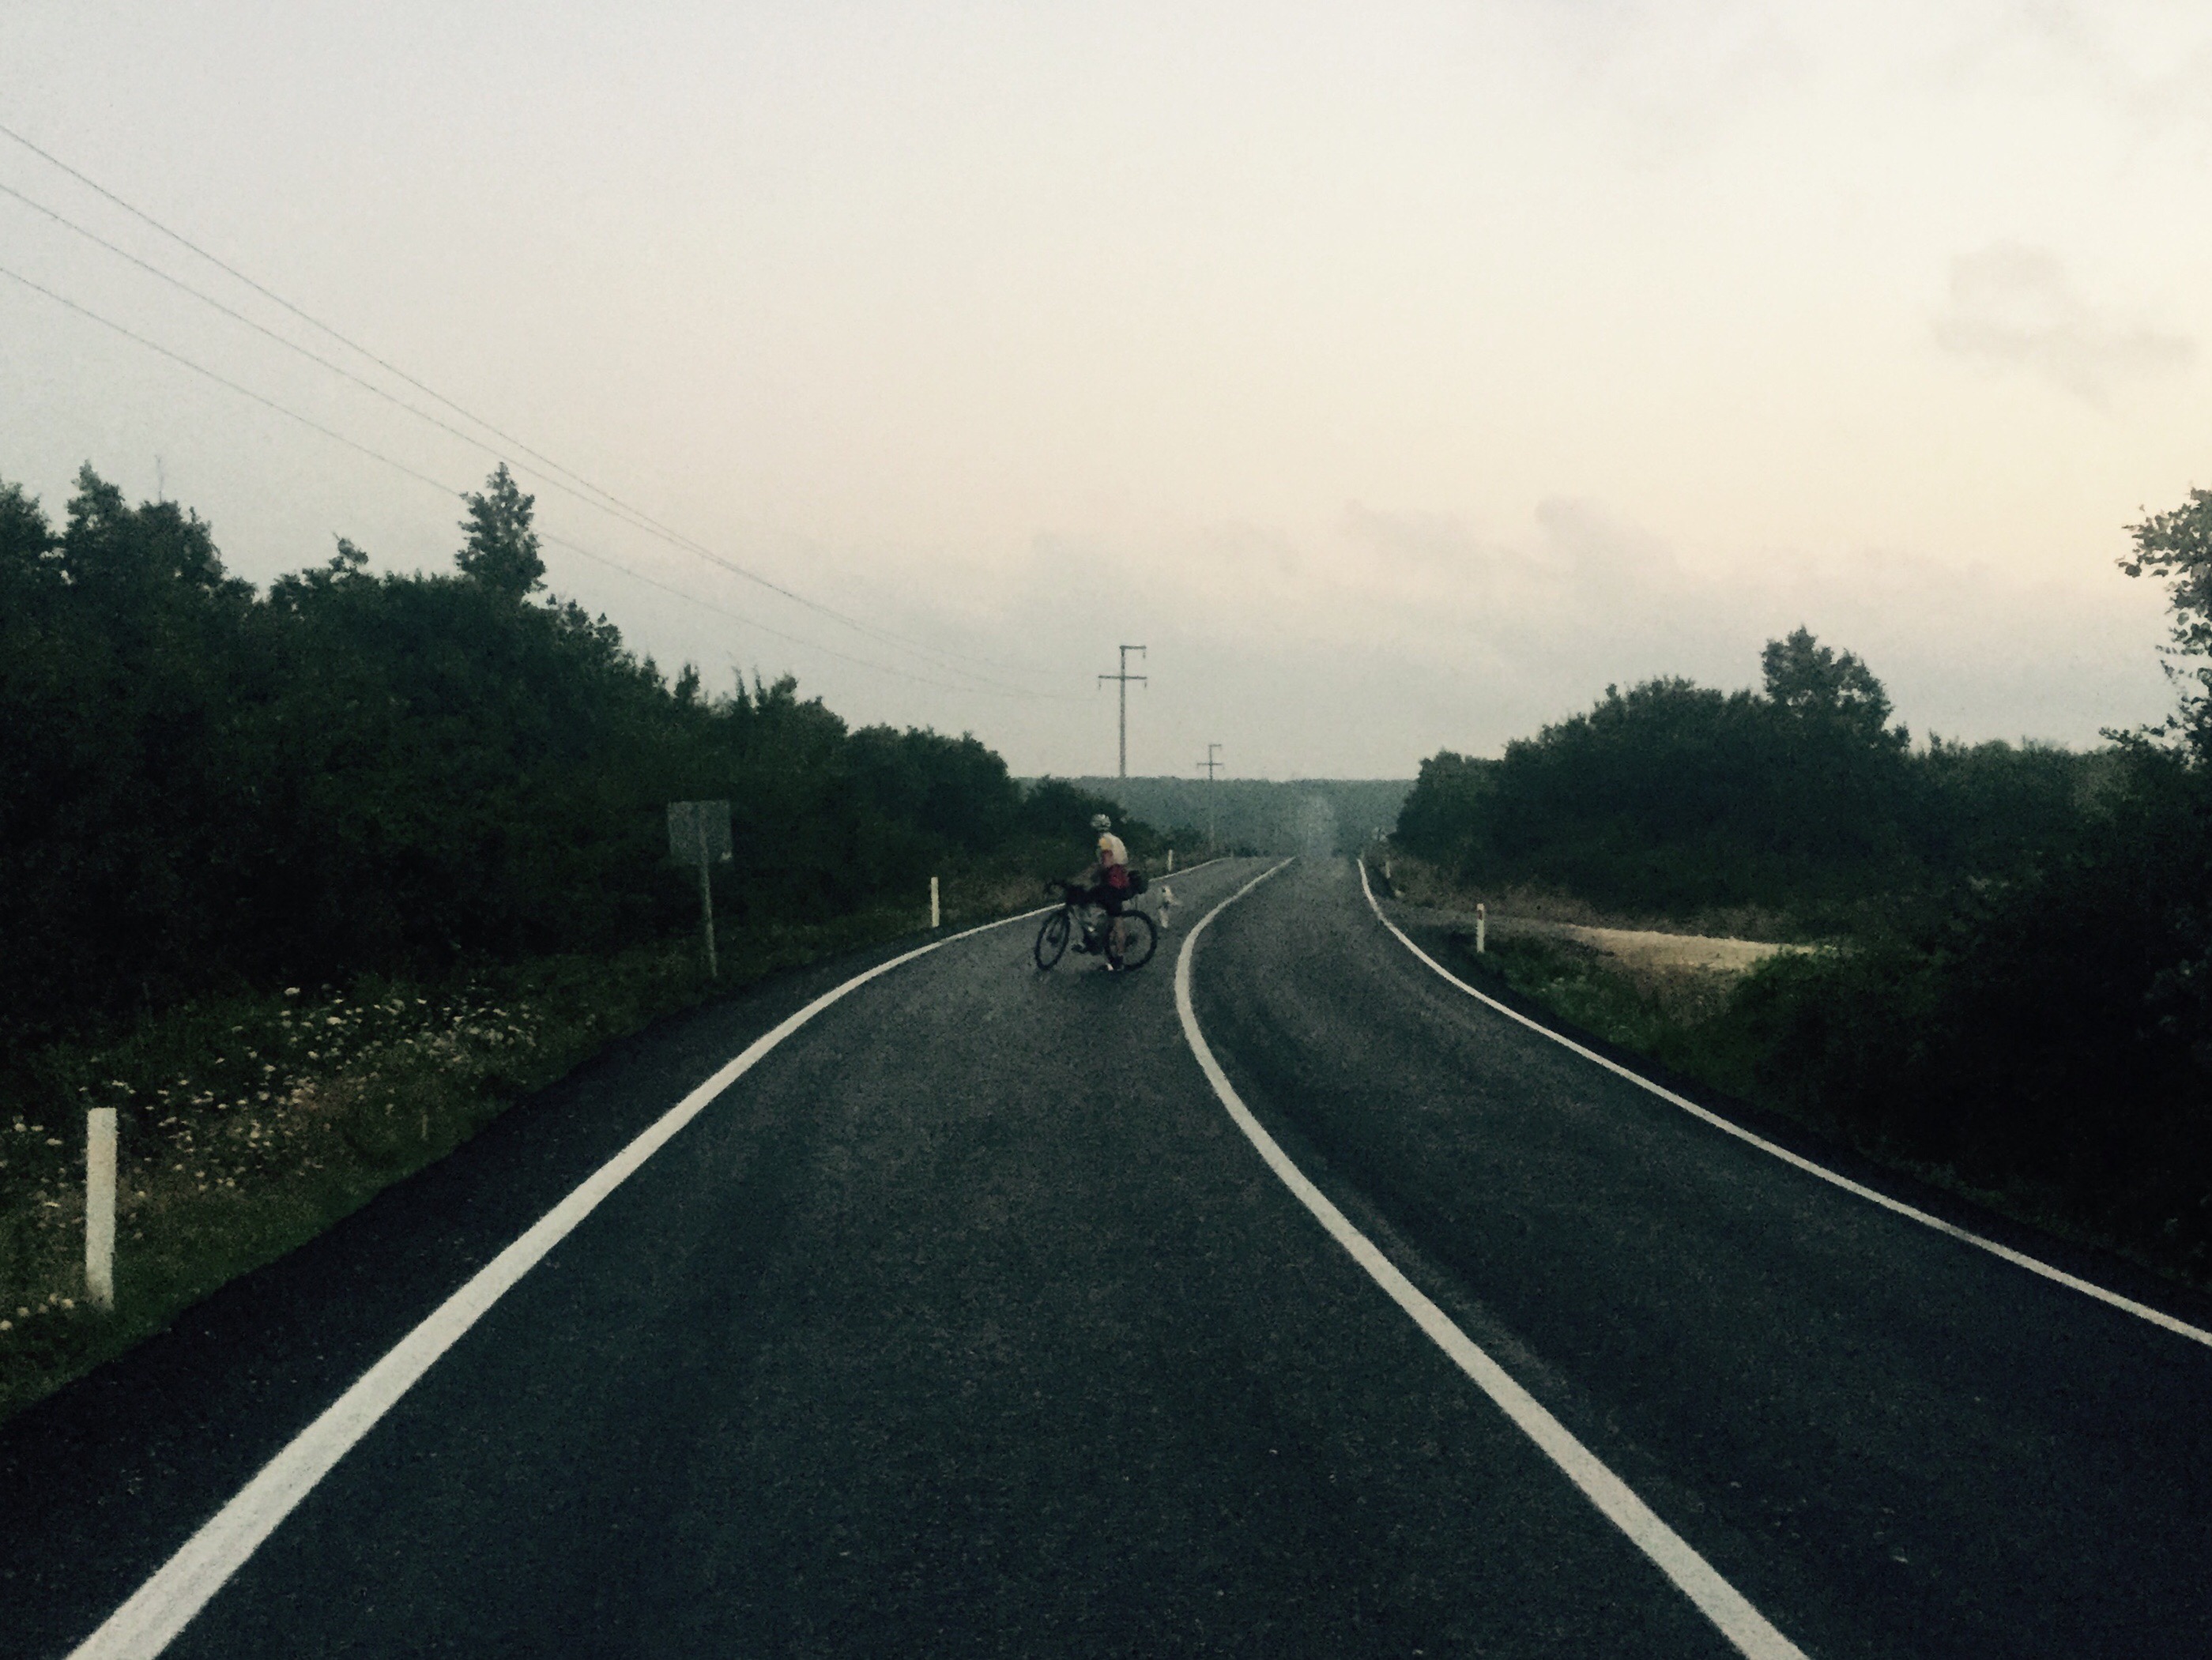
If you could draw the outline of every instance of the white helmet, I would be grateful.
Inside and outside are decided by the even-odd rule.
[[[1111,821],[1109,816],[1102,813],[1093,815],[1091,823],[1092,829],[1103,833],[1110,830]]]

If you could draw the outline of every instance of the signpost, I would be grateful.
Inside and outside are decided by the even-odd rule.
[[[724,800],[670,803],[667,809],[671,858],[682,864],[696,865],[699,871],[704,946],[710,976],[719,978],[712,910],[710,869],[713,862],[729,862],[732,856],[730,802]]]

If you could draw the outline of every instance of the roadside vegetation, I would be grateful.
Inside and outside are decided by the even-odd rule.
[[[710,695],[690,667],[671,677],[628,650],[612,623],[543,593],[532,503],[501,468],[468,506],[453,575],[373,575],[355,548],[259,591],[225,573],[209,526],[174,503],[128,504],[88,468],[58,531],[18,488],[0,494],[0,1416],[141,1338],[228,1278],[275,1257],[463,1141],[519,1096],[556,1079],[614,1038],[781,970],[923,930],[930,874],[942,878],[946,928],[1041,904],[1040,877],[1079,866],[1093,811],[1111,811],[1136,857],[1157,857],[1162,839],[1101,797],[1054,779],[1021,787],[975,737],[848,725],[788,678]],[[84,1110],[120,1109],[117,1309],[97,1315],[82,1298]],[[735,853],[715,874],[720,979],[703,972],[696,872],[666,858],[667,802],[729,798]]]
[[[1763,689],[1725,694],[1669,679],[1607,694],[1594,709],[1513,744],[1494,762],[1441,754],[1425,763],[1396,833],[1430,898],[1515,915],[1514,894],[1641,925],[1808,942],[1817,948],[1774,956],[1741,977],[1633,972],[1556,938],[1502,930],[1487,955],[1506,982],[1607,1039],[2062,1233],[2094,1239],[2197,1285],[2212,1284],[2212,493],[2195,491],[2184,506],[2136,525],[2129,573],[2165,579],[2173,597],[2171,667],[2184,696],[2172,720],[2085,754],[2034,745],[1911,743],[1867,665],[1799,632],[1765,648]]]

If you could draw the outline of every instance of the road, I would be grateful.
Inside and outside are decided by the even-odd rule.
[[[629,1177],[478,1318],[312,1488],[167,1648],[168,1655],[1730,1655],[1738,1650],[1316,1222],[1230,1117],[1182,1034],[1170,971],[1188,924],[1267,868],[1249,860],[1177,878],[1178,925],[1141,973],[1032,970],[1026,923],[976,934],[886,972],[797,1028]],[[1229,1082],[1293,1160],[1435,1305],[1788,1640],[1812,1656],[2212,1654],[2212,1351],[1824,1184],[1487,1010],[1425,968],[1371,916],[1349,865],[1312,860],[1267,880],[1213,919],[1191,959],[1192,1009]],[[393,1342],[659,1113],[839,976],[825,972],[630,1043],[295,1257],[228,1289],[174,1332],[0,1431],[0,1651],[65,1655]]]

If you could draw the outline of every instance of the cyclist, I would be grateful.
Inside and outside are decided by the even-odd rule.
[[[1101,813],[1093,816],[1091,827],[1098,833],[1094,864],[1079,879],[1083,901],[1099,907],[1107,914],[1109,929],[1118,929],[1122,906],[1130,895],[1131,888],[1127,850],[1121,839],[1112,833],[1111,820]],[[1101,948],[1106,942],[1086,930],[1086,937],[1079,948],[1094,950]]]

